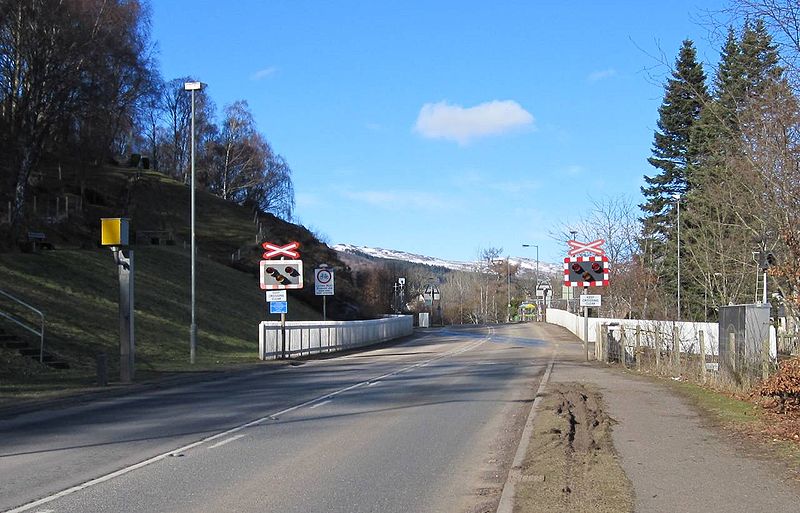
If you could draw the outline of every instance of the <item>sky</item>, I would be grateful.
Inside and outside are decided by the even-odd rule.
[[[484,247],[504,248],[501,254],[534,258],[536,251],[521,244],[539,245],[539,259],[557,263],[566,255],[567,244],[555,234],[577,226],[595,201],[622,197],[635,206],[642,202],[643,175],[655,173],[648,163],[665,80],[683,39],[693,39],[708,75],[718,60],[720,41],[710,33],[707,13],[724,7],[723,0],[621,1],[377,1],[151,0],[152,33],[164,79],[191,76],[203,81],[218,108],[238,100],[247,100],[260,130],[291,167],[296,199],[296,219],[331,244],[343,243],[407,251],[446,259],[473,260]]]

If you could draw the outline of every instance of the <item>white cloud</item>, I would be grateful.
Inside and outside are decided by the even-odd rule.
[[[444,101],[436,103],[428,103],[422,106],[415,125],[415,131],[428,138],[452,140],[464,145],[477,138],[505,133],[515,129],[527,126],[533,126],[534,122],[533,116],[516,102],[512,100],[499,101],[495,100],[466,108],[459,105],[452,105]]]
[[[593,83],[596,82],[613,77],[617,74],[616,70],[610,68],[608,69],[595,71],[589,74],[587,78],[588,81]]]
[[[277,71],[277,67],[269,67],[257,71],[250,76],[251,80],[261,80],[266,78],[272,75]]]
[[[363,203],[386,210],[402,210],[408,207],[427,211],[449,211],[460,207],[455,200],[423,191],[412,191],[408,190],[398,191],[370,190],[340,190],[341,195],[346,199]]]

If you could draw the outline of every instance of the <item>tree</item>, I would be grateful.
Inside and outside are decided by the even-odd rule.
[[[701,64],[697,62],[695,49],[692,41],[687,39],[683,41],[671,78],[666,82],[664,99],[659,109],[658,129],[655,133],[652,154],[648,162],[659,171],[653,177],[645,176],[646,186],[641,188],[646,200],[641,206],[645,214],[643,218],[644,237],[653,239],[656,243],[666,240],[674,229],[675,217],[672,213],[674,202],[673,195],[684,195],[689,187],[688,171],[697,158],[690,143],[691,132],[709,98],[705,83],[706,78]]]
[[[184,90],[184,83],[198,81],[192,77],[184,77],[171,80],[165,84],[160,97],[162,102],[161,107],[165,113],[167,138],[163,143],[161,151],[163,168],[175,178],[188,184],[189,180],[190,147],[191,135],[191,93]],[[215,106],[205,87],[195,93],[195,142],[196,154],[201,152],[208,141],[212,140],[216,132],[216,128],[213,122]],[[204,156],[196,155],[196,160],[202,161]]]
[[[271,150],[264,139],[257,133],[254,120],[246,101],[238,101],[225,107],[225,116],[222,122],[218,136],[209,143],[208,175],[207,184],[210,191],[227,200],[241,200],[246,194],[246,190],[256,184],[261,179],[261,170]]]
[[[148,15],[137,0],[89,0],[81,2],[64,2],[53,0],[6,0],[0,4],[0,148],[5,190],[13,196],[12,235],[23,217],[29,178],[47,154],[72,143],[86,144],[100,133],[108,144],[132,116],[132,110],[147,81]]]
[[[750,300],[751,285],[757,280],[753,251],[764,250],[768,244],[770,225],[764,213],[767,199],[763,178],[753,160],[761,145],[752,134],[754,129],[764,127],[764,122],[772,116],[775,88],[784,82],[776,48],[761,21],[745,22],[740,39],[730,28],[716,76],[713,100],[705,109],[692,135],[699,157],[691,173],[692,187],[684,202],[682,253],[692,265],[686,267],[687,286],[684,290],[692,297],[691,304],[711,307]],[[705,318],[709,311],[694,307],[695,317]]]

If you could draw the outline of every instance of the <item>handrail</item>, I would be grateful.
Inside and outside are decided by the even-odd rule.
[[[0,312],[0,315],[29,331],[39,336],[40,338],[40,349],[39,360],[43,364],[44,345],[45,321],[45,317],[43,312],[36,308],[10,294],[0,289],[0,294],[31,310],[40,316],[40,331],[37,331],[29,326],[18,320],[9,314]]]

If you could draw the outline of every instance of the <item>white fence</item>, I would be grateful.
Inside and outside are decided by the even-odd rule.
[[[286,356],[297,356],[342,350],[374,344],[413,334],[413,315],[392,315],[380,319],[360,321],[286,321]],[[259,356],[261,360],[278,358],[281,353],[281,326],[279,321],[262,321],[259,326]]]
[[[707,356],[714,356],[719,354],[718,347],[718,335],[719,329],[717,323],[697,322],[599,318],[588,318],[588,342],[596,342],[600,326],[604,324],[623,326],[627,333],[634,333],[638,326],[641,336],[641,345],[651,347],[672,342],[674,334],[678,335],[681,352],[692,354],[700,354],[700,331],[704,337],[705,352]],[[565,327],[584,341],[584,318],[560,309],[548,308],[546,312],[546,322]]]

